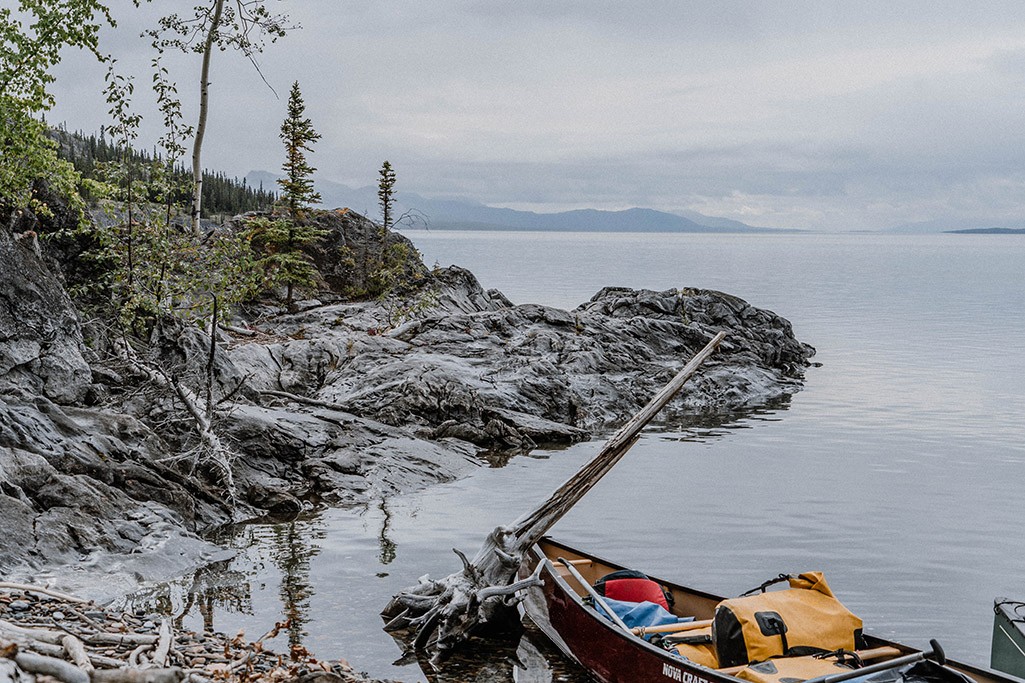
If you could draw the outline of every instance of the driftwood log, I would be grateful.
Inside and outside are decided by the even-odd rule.
[[[417,585],[395,596],[382,613],[387,620],[386,631],[412,629],[415,633],[414,650],[433,650],[431,662],[436,667],[454,647],[468,639],[479,627],[495,621],[518,601],[518,591],[541,582],[537,575],[514,583],[514,579],[527,551],[592,488],[617,464],[639,437],[641,431],[672,398],[713,352],[726,335],[721,331],[638,413],[610,438],[596,456],[562,485],[542,504],[510,525],[494,528],[472,561],[455,549],[462,562],[462,570],[439,580],[422,577]]]
[[[94,603],[40,586],[0,582],[0,617],[0,683],[32,683],[36,680],[52,680],[62,683],[210,683],[232,681],[259,683],[305,680],[310,676],[339,681],[361,680],[347,663],[318,660],[303,649],[293,650],[287,658],[264,647],[264,643],[289,626],[287,621],[278,623],[256,641],[248,642],[241,631],[233,638],[222,633],[200,634],[187,630],[176,633],[170,617],[148,625],[140,618],[102,608]],[[151,633],[131,632],[140,626]],[[150,615],[146,621],[156,621],[156,615]]]

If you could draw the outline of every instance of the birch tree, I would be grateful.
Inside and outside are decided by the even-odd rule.
[[[160,19],[158,28],[147,32],[155,49],[159,52],[172,49],[200,54],[202,58],[199,81],[200,89],[200,103],[192,150],[193,190],[191,220],[194,233],[199,234],[202,205],[202,148],[207,126],[209,106],[209,75],[212,56],[215,51],[235,50],[242,53],[263,77],[255,57],[263,51],[267,41],[274,42],[294,26],[287,26],[287,15],[272,13],[265,0],[206,0],[194,7],[191,15],[170,14]]]

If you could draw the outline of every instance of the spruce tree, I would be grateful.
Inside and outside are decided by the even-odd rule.
[[[382,213],[382,225],[386,230],[390,228],[393,220],[394,194],[394,185],[396,181],[396,176],[389,161],[385,160],[379,173],[379,184],[378,195]]]
[[[254,246],[263,250],[264,255],[259,262],[266,270],[268,284],[272,286],[282,284],[286,286],[286,304],[292,304],[294,285],[307,286],[315,284],[317,274],[314,264],[303,251],[303,247],[323,237],[327,232],[304,220],[308,209],[321,200],[314,188],[312,174],[316,169],[307,162],[306,153],[312,151],[311,144],[322,137],[315,130],[310,119],[305,116],[305,108],[298,82],[292,86],[287,109],[287,116],[282,125],[280,136],[285,144],[286,160],[282,167],[286,177],[277,181],[282,188],[281,199],[287,213],[285,217],[272,220],[256,219],[250,222]]]
[[[321,135],[315,131],[310,119],[305,117],[305,105],[297,80],[291,88],[287,109],[287,116],[281,127],[280,137],[285,144],[286,152],[286,160],[282,167],[286,177],[277,181],[282,188],[282,198],[287,206],[291,219],[295,220],[301,217],[301,213],[312,205],[320,201],[320,195],[314,189],[312,174],[316,169],[310,165],[306,159],[306,152],[312,152],[312,143],[320,139]]]

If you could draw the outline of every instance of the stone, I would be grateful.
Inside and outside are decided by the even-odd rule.
[[[38,393],[56,401],[73,402],[81,398],[90,382],[91,372],[82,354],[83,342],[76,312],[59,278],[49,268],[44,260],[23,240],[14,241],[9,226],[0,225],[0,390],[9,391],[23,389]]]

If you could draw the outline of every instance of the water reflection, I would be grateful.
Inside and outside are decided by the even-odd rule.
[[[290,647],[303,645],[310,619],[311,602],[316,592],[310,574],[313,561],[317,557],[326,534],[325,523],[318,514],[308,514],[286,521],[269,521],[223,528],[212,535],[211,540],[239,552],[236,558],[207,565],[184,577],[139,591],[120,600],[117,607],[130,610],[143,609],[171,617],[175,627],[210,632],[235,630],[239,616],[246,623],[254,621],[269,630],[276,622],[286,622],[287,643]],[[276,576],[280,611],[276,614],[266,614],[262,605],[254,610],[253,595],[264,593],[267,583],[254,584],[254,579],[269,572]]]
[[[388,509],[386,498],[382,498],[379,503],[379,510],[381,511],[383,519],[379,536],[380,551],[379,560],[382,565],[388,565],[395,559],[397,551],[397,545],[388,535],[391,522],[391,515]]]
[[[406,664],[417,663],[429,683],[465,683],[470,680],[479,683],[518,683],[589,682],[593,680],[582,667],[563,658],[539,631],[527,624],[519,638],[489,639],[474,638],[467,647],[451,656],[441,670],[435,670],[426,658],[411,657],[400,661]]]
[[[383,631],[379,612],[391,597],[426,573],[438,578],[459,568],[452,546],[472,554],[495,525],[508,523],[537,504],[600,449],[601,438],[559,450],[539,450],[529,454],[491,454],[470,477],[415,494],[378,498],[356,508],[315,510],[293,519],[267,520],[222,530],[212,539],[239,552],[234,561],[208,566],[185,578],[135,596],[135,604],[176,616],[177,626],[232,633],[243,628],[253,638],[287,618],[290,627],[267,646],[280,652],[299,644],[323,659],[343,658],[376,677],[405,681],[483,681],[502,683],[517,681],[587,681],[587,675],[561,657],[541,635],[528,630],[521,638],[479,640],[453,657],[440,673],[413,657],[396,662],[403,648]],[[647,433],[630,457],[642,464],[653,441],[712,441],[755,422],[774,420],[790,404],[787,397],[740,412],[673,417]],[[592,497],[607,501],[620,476],[639,481],[638,476],[613,472]],[[625,522],[602,521],[603,529],[615,535]]]
[[[280,572],[279,594],[283,608],[283,614],[287,621],[288,642],[291,647],[302,646],[310,616],[310,601],[315,592],[310,578],[311,561],[320,553],[319,541],[325,537],[322,520],[315,516],[274,525],[270,529],[271,559]]]
[[[215,615],[219,609],[239,613],[251,613],[251,591],[243,573],[232,569],[228,562],[219,562],[199,569],[191,577],[191,582],[183,592],[184,599],[179,610],[163,612],[173,616],[173,622],[176,628],[181,628],[185,617],[195,609],[202,616],[203,632],[214,632]],[[166,606],[172,604],[169,597],[164,599]]]
[[[216,628],[217,616],[225,613],[252,614],[252,590],[248,574],[233,567],[233,559],[209,564],[182,578],[150,587],[115,601],[112,606],[116,609],[131,611],[142,609],[171,617],[174,628],[181,629],[188,618],[198,615],[198,624],[193,624],[193,629],[212,633]]]
[[[652,431],[658,434],[658,438],[665,441],[706,443],[723,438],[738,430],[750,429],[761,423],[778,422],[783,419],[783,413],[791,408],[792,394],[785,394],[752,406],[746,406],[728,411],[678,412],[655,423]]]

